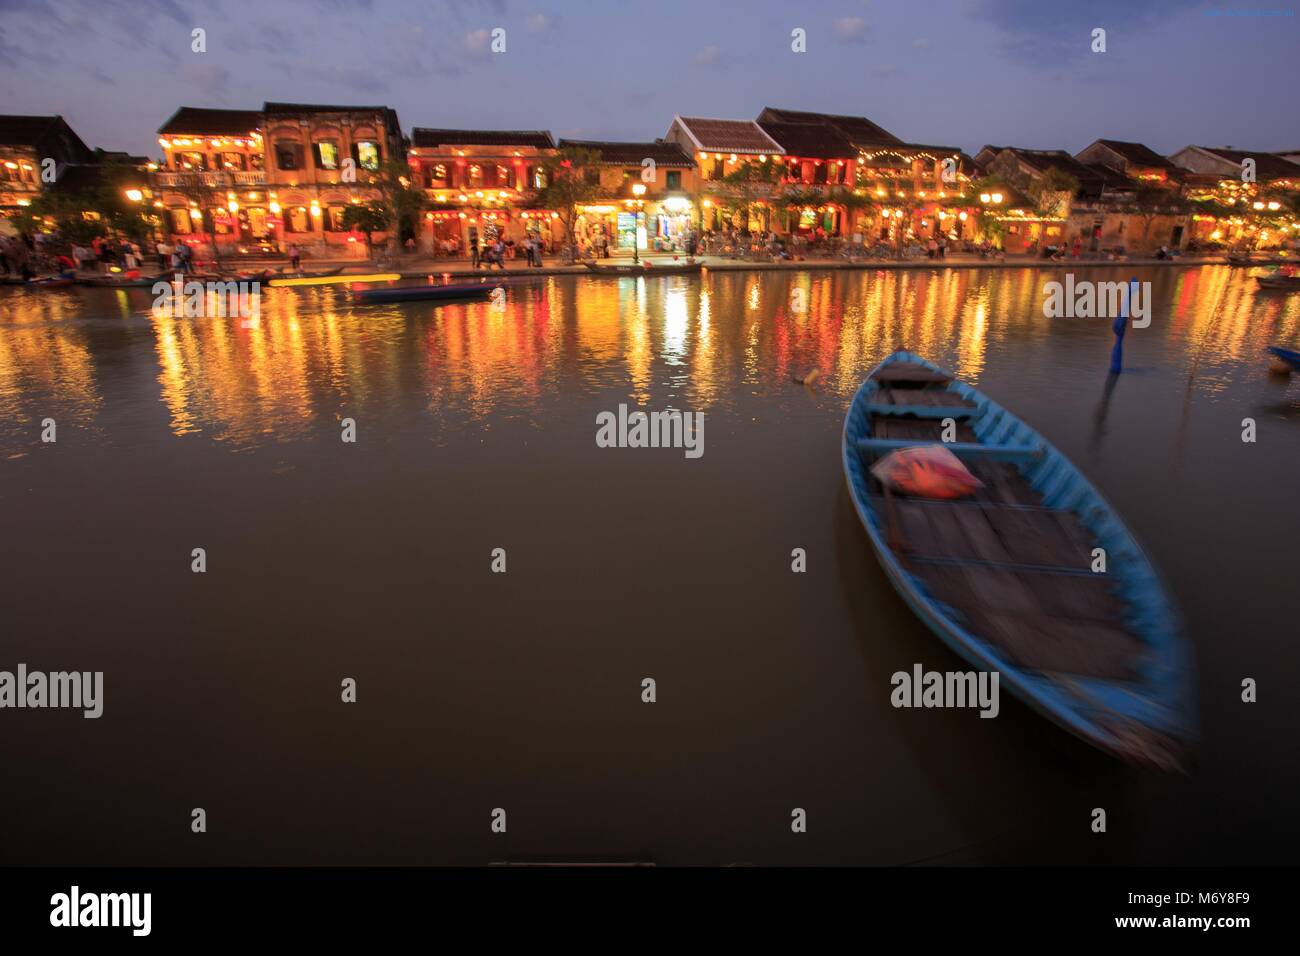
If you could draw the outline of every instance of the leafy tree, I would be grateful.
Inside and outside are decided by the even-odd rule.
[[[1041,215],[1063,217],[1068,214],[1070,201],[1079,188],[1079,180],[1072,174],[1054,166],[1048,168],[1044,174],[1030,181],[1025,190],[1035,201],[1036,211]]]
[[[556,211],[565,233],[566,246],[572,247],[575,243],[575,232],[579,206],[601,197],[602,188],[598,180],[593,182],[586,177],[586,170],[599,164],[602,156],[598,150],[575,147],[566,147],[544,161],[546,186],[538,192],[537,202],[541,207]]]
[[[372,253],[373,233],[387,231],[395,216],[388,205],[378,200],[363,204],[350,204],[344,209],[342,221],[345,228],[359,230],[365,235],[368,257]]]
[[[428,203],[426,195],[411,179],[411,169],[405,161],[395,159],[382,163],[377,171],[366,172],[366,181],[380,193],[380,197],[367,205],[378,206],[382,211],[385,225],[372,230],[388,232],[387,243],[390,252],[396,252],[402,229],[415,233],[419,216]],[[348,208],[365,208],[366,204],[353,204]],[[367,233],[368,249],[371,244],[371,235]]]

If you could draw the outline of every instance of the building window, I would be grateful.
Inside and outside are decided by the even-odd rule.
[[[199,152],[181,152],[173,155],[173,162],[176,169],[190,171],[207,170],[207,163],[206,154]]]
[[[276,141],[275,148],[277,167],[281,170],[301,170],[304,165],[304,150],[301,143],[290,141]]]
[[[295,233],[302,233],[310,231],[308,213],[305,207],[296,207],[287,211],[288,231]]]
[[[180,234],[184,235],[192,232],[190,212],[188,208],[173,208],[169,210],[172,222],[172,232],[176,234]]]
[[[223,152],[218,155],[217,159],[221,169],[229,171],[241,171],[246,169],[246,162],[244,154],[237,152]]]
[[[588,168],[584,170],[584,178],[586,183],[590,185],[599,185],[600,181],[600,170],[597,168]]]
[[[323,218],[323,223],[325,231],[330,232],[343,232],[348,231],[344,225],[343,218],[345,207],[341,206],[330,206],[326,208]]]
[[[313,145],[314,153],[314,158],[318,167],[327,170],[335,170],[339,168],[339,147],[337,141],[319,141]]]
[[[381,156],[378,143],[371,141],[360,141],[354,144],[355,158],[358,166],[367,170],[375,171],[379,169]]]
[[[425,167],[426,173],[426,186],[430,188],[446,188],[450,186],[450,182],[448,178],[448,166],[444,163],[437,163]]]
[[[668,171],[666,174],[666,188],[670,190],[681,190],[681,171]]]

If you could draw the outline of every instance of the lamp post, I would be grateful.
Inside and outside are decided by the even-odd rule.
[[[635,198],[632,202],[634,213],[633,242],[633,252],[634,264],[639,264],[639,221],[640,211],[644,204],[643,197],[646,191],[645,183],[636,183],[631,187]]]

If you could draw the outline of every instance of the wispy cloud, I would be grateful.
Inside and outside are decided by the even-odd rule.
[[[864,18],[858,17],[843,17],[833,21],[832,30],[841,43],[855,43],[860,44],[865,43],[869,28],[868,22]]]

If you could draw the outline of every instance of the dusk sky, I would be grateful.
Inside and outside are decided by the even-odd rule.
[[[752,119],[765,106],[865,115],[907,141],[960,146],[972,153],[985,143],[1077,150],[1099,137],[1141,141],[1165,154],[1191,143],[1271,150],[1300,149],[1300,110],[1296,106],[1300,18],[1286,0],[1046,2],[1042,0],[953,0],[949,2],[785,2],[463,0],[0,0],[0,113],[62,114],[90,145],[158,156],[155,130],[180,106],[257,109],[265,100],[393,106],[406,133],[414,126],[549,129],[559,137],[649,140],[664,134],[674,114]],[[191,53],[191,29],[206,29],[207,53]],[[1094,27],[1106,28],[1107,53],[1089,51]],[[490,30],[506,29],[506,53],[490,52]],[[807,53],[791,53],[791,30],[807,30]]]

